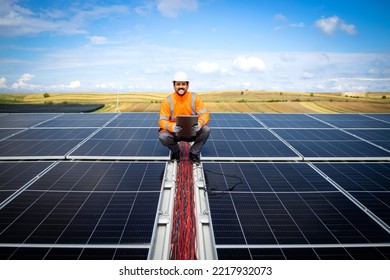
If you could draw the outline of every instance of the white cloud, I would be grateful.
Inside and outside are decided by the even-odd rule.
[[[220,65],[219,64],[214,62],[203,61],[199,63],[194,67],[196,71],[203,74],[207,74],[214,73],[220,71],[221,71]]]
[[[355,25],[343,23],[340,24],[340,29],[346,32],[351,35],[352,35],[356,34],[356,30]]]
[[[18,4],[19,0],[1,0],[0,5],[0,35],[5,36],[19,36],[24,35],[37,34],[45,32],[49,32],[61,34],[83,34],[87,33],[86,26],[95,20],[117,14],[125,14],[129,12],[129,8],[123,5],[103,6],[95,6],[92,8],[86,8],[63,10],[44,9],[36,13]]]
[[[336,16],[334,16],[332,17],[326,18],[322,18],[316,21],[316,27],[317,27],[327,34],[332,34],[335,30],[337,27],[339,20],[340,19]]]
[[[28,73],[24,73],[17,81],[18,82],[13,83],[12,87],[13,89],[26,88],[36,88],[37,86],[26,82],[30,81],[34,76],[34,75]]]
[[[81,86],[81,82],[78,80],[74,80],[76,81],[71,81],[66,87],[70,89],[80,88],[79,87]]]
[[[306,25],[302,22],[298,23],[293,23],[288,26],[292,27],[299,28],[304,28],[305,26]]]
[[[158,0],[157,3],[157,8],[160,13],[164,16],[169,17],[176,17],[183,11],[196,11],[198,7],[198,3],[197,0]]]
[[[303,72],[301,77],[304,79],[310,79],[314,77],[315,76],[314,73],[306,71]]]
[[[235,68],[241,71],[245,72],[260,71],[264,71],[266,67],[265,63],[260,58],[252,56],[250,57],[239,56],[234,60],[233,64]]]
[[[7,87],[6,83],[7,85],[7,79],[3,77],[0,77],[0,88],[5,88]]]
[[[354,25],[345,23],[345,21],[339,17],[337,16],[334,16],[326,18],[323,17],[319,19],[315,22],[316,27],[318,28],[326,34],[330,35],[334,33],[337,30],[341,30],[349,34],[349,35],[353,35],[357,33],[356,28]]]
[[[280,21],[286,21],[287,20],[286,16],[282,15],[284,14],[279,13],[279,14],[274,15],[274,19]]]
[[[108,42],[106,37],[100,36],[91,36],[87,37],[90,39],[91,44],[96,45],[100,45],[106,44],[110,43]]]

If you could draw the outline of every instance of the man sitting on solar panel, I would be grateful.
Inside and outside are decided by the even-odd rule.
[[[189,84],[188,75],[184,72],[178,72],[174,74],[173,83],[174,92],[164,99],[160,109],[160,117],[158,122],[160,127],[159,134],[159,139],[162,144],[170,149],[171,153],[170,158],[171,161],[180,160],[180,147],[177,142],[183,141],[190,142],[194,142],[189,151],[189,160],[198,165],[200,162],[200,153],[203,146],[206,142],[210,134],[210,129],[207,124],[210,118],[209,114],[200,96],[192,92],[188,92]]]

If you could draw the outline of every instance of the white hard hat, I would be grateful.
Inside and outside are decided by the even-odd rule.
[[[178,81],[184,81],[188,82],[189,80],[187,74],[184,72],[180,71],[175,73],[173,78],[173,82]]]

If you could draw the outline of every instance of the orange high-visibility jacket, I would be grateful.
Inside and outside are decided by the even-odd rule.
[[[198,115],[198,121],[201,127],[207,124],[210,118],[209,114],[200,96],[195,93],[191,92],[187,92],[183,97],[174,92],[164,99],[162,105],[160,109],[160,117],[158,122],[161,129],[166,130],[172,132],[173,127],[176,123],[176,117],[179,115]]]

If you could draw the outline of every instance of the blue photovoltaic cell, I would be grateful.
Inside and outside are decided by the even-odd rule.
[[[388,150],[390,150],[390,130],[380,129],[366,129],[362,130],[345,130],[361,138],[369,141]]]
[[[355,141],[359,139],[340,130],[334,129],[277,129],[272,130],[280,136],[287,141],[293,140],[302,141]]]
[[[1,247],[0,259],[7,260],[7,259],[12,260],[146,260],[148,255],[148,249],[142,248],[66,248],[40,248],[6,247],[2,248]]]
[[[390,242],[390,235],[360,209],[341,193],[335,192],[309,193],[296,193],[230,193],[220,198],[209,199],[213,228],[217,245],[241,245],[292,244],[329,244],[386,243]]]
[[[314,119],[309,116],[301,114],[252,114],[270,128],[330,128],[332,127],[320,121]]]
[[[261,114],[215,113],[210,112],[211,135],[202,151],[203,164],[214,235],[217,247],[218,259],[376,259],[390,259],[390,234],[381,227],[390,226],[390,162],[390,142],[390,114]],[[137,113],[105,114],[0,114],[0,159],[7,160],[0,163],[0,202],[12,197],[0,210],[0,259],[90,259],[147,259],[154,229],[166,163],[170,151],[158,141],[158,113]],[[380,162],[328,162],[308,164],[303,162],[249,162],[257,160],[297,161],[295,160],[352,160],[367,161],[380,160]],[[342,188],[368,210],[363,211],[328,180]],[[383,221],[382,226],[366,213],[371,213]],[[46,159],[62,159],[55,165]],[[160,162],[137,161],[146,159],[164,160]],[[232,162],[206,162],[219,159]],[[296,154],[288,145],[296,149],[301,154]],[[30,159],[45,159],[38,162]],[[234,186],[230,192],[225,190]]]
[[[232,177],[222,176],[218,174],[238,170],[231,174],[241,176],[244,180],[244,184],[238,185],[231,191],[213,198],[212,192],[209,196],[210,211],[218,254],[221,252],[221,259],[229,259],[228,254],[233,254],[235,250],[239,250],[242,259],[253,259],[262,258],[262,248],[249,250],[244,246],[255,245],[308,245],[325,244],[330,247],[342,244],[388,244],[390,240],[390,235],[363,211],[316,172],[305,164],[299,163],[204,163],[207,187],[213,190],[223,190],[237,183],[238,179]],[[282,251],[270,253],[277,259],[316,259],[327,259],[326,252],[311,248],[292,248],[288,250],[284,247]],[[348,259],[358,259],[355,253],[345,251],[340,254]],[[221,249],[222,246],[235,245],[234,249]],[[385,258],[384,254],[376,250],[378,254],[377,259]],[[332,252],[335,256],[341,252]]]
[[[28,128],[39,124],[40,123],[56,117],[60,115],[58,114],[45,114],[34,113],[30,114],[11,114],[1,117],[0,124],[0,128]]]
[[[28,182],[49,166],[53,162],[0,162],[0,191],[14,191],[19,189]]]
[[[169,155],[169,149],[163,146],[158,139],[158,130],[155,128],[103,128],[89,140],[84,143],[80,148],[71,153],[70,157],[74,158],[91,157],[104,157],[108,158],[123,157],[165,157]]]
[[[82,141],[92,133],[95,129],[29,129],[0,142],[0,159],[2,158],[47,157],[62,158]]]
[[[44,122],[36,127],[72,127],[70,128],[77,127],[101,127],[112,118],[117,114],[113,114],[106,113],[104,114],[68,114],[62,115],[54,119]]]
[[[348,191],[381,192],[385,191],[390,192],[390,163],[315,163],[315,166],[319,168],[323,172],[337,183],[344,189]]]
[[[333,180],[341,187],[347,191],[363,204],[367,208],[390,226],[390,163],[319,163],[316,166],[323,172]]]
[[[389,152],[364,141],[337,129],[290,129],[286,130],[280,129],[275,129],[274,131],[285,140],[301,154],[306,158],[312,158],[316,157],[321,158],[369,158],[367,157],[376,158],[389,158],[390,154]]]
[[[141,113],[122,113],[118,115],[118,117],[111,121],[107,126],[108,127],[153,127],[158,128],[159,113],[145,113],[139,112]]]
[[[291,149],[270,132],[265,129],[225,129],[213,128],[210,137],[206,143],[202,150],[202,155],[205,159],[208,157],[222,157],[220,158],[229,157],[249,157],[254,158],[259,157],[263,158],[270,157],[277,157],[281,158],[286,157],[299,157]]]
[[[372,118],[388,122],[390,123],[390,114],[365,114],[363,115],[368,116]]]
[[[57,165],[57,169],[51,170],[34,183],[30,188],[20,194],[0,211],[0,243],[35,244],[145,244],[150,244],[156,216],[162,180],[162,174],[165,168],[165,163],[114,163],[104,162],[92,163],[88,162],[76,163],[65,162]],[[64,168],[63,176],[56,177],[62,164]],[[114,176],[118,176],[120,180],[109,180]]]
[[[0,140],[7,138],[14,135],[15,134],[22,131],[22,129],[0,129]]]
[[[225,190],[219,186],[226,185],[231,186],[241,181],[236,178],[244,178],[242,182],[234,188],[234,192],[285,192],[304,191],[308,192],[313,191],[336,191],[336,189],[326,180],[305,163],[279,163],[275,164],[269,163],[203,163],[205,175],[209,185],[221,191]],[[227,174],[230,176],[222,176],[222,174]]]
[[[379,120],[375,120],[366,116],[357,114],[311,114],[311,116],[324,121],[338,128],[390,128],[390,123],[383,121]]]
[[[390,259],[390,247],[366,247],[356,248],[329,247],[325,248],[259,248],[261,249],[253,248],[241,248],[237,249],[227,248],[221,248],[217,250],[219,260],[295,260],[385,260]]]
[[[390,192],[369,192],[365,193],[357,192],[349,192],[354,197],[378,217],[385,223],[390,227]]]
[[[261,124],[248,114],[220,113],[211,113],[210,116],[209,126],[214,128],[223,128],[221,127],[228,128],[236,127],[259,128],[264,128]]]

